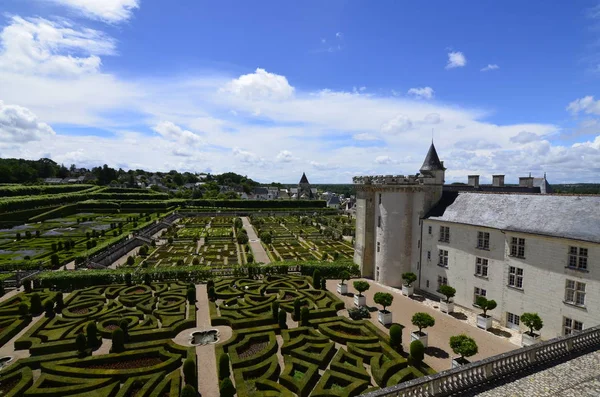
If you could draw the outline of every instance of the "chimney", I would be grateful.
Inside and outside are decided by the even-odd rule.
[[[468,185],[473,187],[475,188],[479,188],[479,175],[468,175]]]
[[[530,176],[528,177],[520,177],[519,180],[519,185],[520,187],[533,188],[533,184],[534,178]]]
[[[505,175],[493,175],[493,181],[492,186],[495,187],[504,187],[504,181]]]

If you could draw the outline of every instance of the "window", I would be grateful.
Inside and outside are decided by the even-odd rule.
[[[380,242],[377,242],[377,252],[380,252]]]
[[[376,268],[376,280],[379,281],[380,270],[378,265]]]
[[[525,254],[525,240],[524,238],[520,238],[512,237],[510,251],[510,255],[516,257],[524,258]]]
[[[476,257],[476,269],[475,273],[477,276],[486,277],[488,276],[488,259]]]
[[[522,289],[523,287],[523,269],[511,266],[509,268],[509,284],[507,285],[517,288]]]
[[[486,290],[481,288],[475,287],[474,290],[474,300],[472,301],[476,302],[478,297],[485,297],[487,296],[487,292]]]
[[[576,305],[581,306],[585,306],[585,297],[586,283],[577,282],[572,280],[566,280],[565,293],[565,302]]]
[[[438,288],[436,289],[440,290],[438,289],[443,285],[447,285],[447,279],[446,277],[438,276]]]
[[[507,312],[507,324],[509,328],[518,328],[520,324],[520,316],[509,312]]]
[[[379,197],[379,204],[383,203],[382,202],[382,195],[380,192]]]
[[[448,267],[448,251],[446,250],[439,250],[439,265],[444,267]]]
[[[378,216],[378,227],[381,227],[381,216]]]
[[[571,246],[569,249],[569,263],[568,267],[583,270],[587,270],[588,250],[589,249],[585,248]]]
[[[431,251],[427,251],[427,259],[430,260],[431,260]]]
[[[487,232],[478,232],[478,237],[477,248],[489,250],[489,233]]]
[[[563,326],[563,334],[565,335],[569,335],[582,331],[584,328],[583,323],[579,321],[571,319],[571,318],[564,317]]]
[[[429,280],[426,280],[426,288],[429,288]]]
[[[432,233],[432,226],[429,226],[428,229],[428,234],[431,235]]]
[[[450,238],[449,227],[441,226],[440,227],[440,232],[439,241],[449,243]]]

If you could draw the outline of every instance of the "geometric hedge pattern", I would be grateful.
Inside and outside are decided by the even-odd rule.
[[[188,348],[176,344],[170,340],[183,330],[196,327],[196,307],[187,303],[186,295],[188,284],[178,282],[166,283],[133,286],[117,285],[91,287],[75,291],[64,297],[64,308],[51,317],[42,316],[25,334],[15,341],[15,349],[29,349],[31,357],[19,360],[0,372],[0,396],[39,396],[118,397],[178,396],[184,383],[181,373],[182,362],[189,357],[196,363],[195,347]],[[96,321],[99,337],[110,339],[113,331],[124,318],[128,323],[128,338],[124,352],[82,357],[77,351],[75,340],[78,334],[83,332],[90,321]]]
[[[410,365],[407,359],[390,347],[387,336],[367,320],[354,321],[336,314],[345,305],[329,291],[314,290],[303,276],[270,276],[261,280],[245,279],[225,280],[215,283],[217,301],[210,303],[212,325],[230,325],[234,330],[232,337],[224,343],[217,346],[217,356],[227,353],[230,359],[234,381],[238,397],[279,396],[354,396],[425,375]],[[310,325],[282,330],[272,316],[271,305],[274,301],[279,302],[280,308],[289,313],[293,313],[293,300],[299,297],[310,312]]]
[[[32,294],[20,293],[0,303],[0,348],[27,326],[31,320],[29,317],[23,318],[19,315],[19,306],[21,303],[25,303],[29,304],[29,296]],[[55,294],[48,291],[38,291],[42,302],[47,299],[53,299]]]

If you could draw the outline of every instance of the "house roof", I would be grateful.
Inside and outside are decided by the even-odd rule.
[[[337,205],[335,204],[339,205],[340,203],[339,197],[337,196],[333,196],[328,200],[327,204],[330,205],[332,204]]]
[[[429,219],[463,224],[474,225],[509,231],[538,234],[600,243],[600,196],[552,195],[520,194],[502,194],[451,192],[444,192],[440,201],[427,215]]]
[[[253,190],[253,194],[262,194],[266,195],[270,193],[269,192],[267,188],[263,187],[255,187]]]
[[[432,142],[425,159],[420,169],[421,172],[428,171],[436,171],[445,169],[442,164],[439,158],[433,142]]]
[[[303,173],[301,179],[299,183],[300,184],[309,184],[309,182],[304,172]]]

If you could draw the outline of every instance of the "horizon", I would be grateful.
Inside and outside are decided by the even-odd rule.
[[[187,0],[168,5],[155,0],[6,0],[0,24],[0,157],[36,160],[47,156],[59,164],[90,168],[106,164],[113,168],[214,173],[234,172],[264,183],[300,179],[303,170],[312,184],[352,184],[353,175],[417,174],[433,137],[440,159],[446,164],[446,183],[467,182],[467,175],[479,174],[483,185],[495,174],[506,174],[506,183],[516,183],[521,176],[547,177],[550,184],[600,183],[600,100],[595,100],[600,74],[600,60],[597,41],[600,24],[600,2],[587,0],[575,3],[517,2],[513,0],[499,4],[472,4],[465,8],[446,3],[428,7],[421,3],[317,1],[284,4],[271,0],[253,4],[242,2],[199,3]]]

